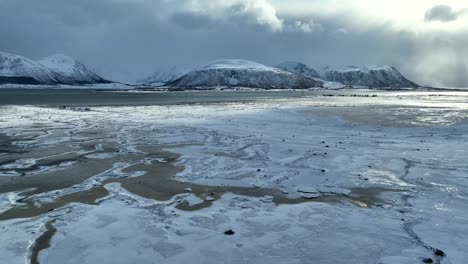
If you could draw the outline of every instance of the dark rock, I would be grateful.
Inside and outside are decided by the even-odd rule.
[[[54,208],[52,208],[47,211],[50,212],[54,211]]]
[[[445,254],[442,250],[438,249],[435,249],[434,252],[435,255],[438,256],[443,256],[441,257],[445,256]]]
[[[236,233],[232,230],[228,230],[223,233],[226,235],[233,235]]]
[[[434,262],[432,258],[424,258],[423,261],[423,263],[433,263]]]

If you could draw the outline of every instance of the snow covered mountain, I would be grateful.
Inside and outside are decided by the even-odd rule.
[[[64,77],[64,78],[60,80],[62,83],[71,84],[85,84],[106,83],[110,83],[110,81],[106,80],[90,70],[85,67],[82,63],[62,54],[56,54],[45,58],[39,61],[39,63]]]
[[[138,82],[139,84],[151,86],[156,86],[163,85],[166,83],[168,83],[176,80],[182,76],[190,72],[190,69],[183,68],[179,68],[175,66],[172,67],[167,69],[160,69],[156,71],[150,76],[146,78],[139,81]]]
[[[168,83],[169,86],[181,88],[203,88],[226,87],[247,87],[251,88],[280,89],[294,88],[295,89],[304,89],[314,87],[322,87],[322,82],[306,76],[284,71],[279,69],[270,67],[254,62],[246,60],[217,60],[199,69],[189,72],[178,79]]]
[[[287,61],[282,63],[275,66],[277,68],[285,71],[303,75],[314,78],[320,78],[320,76],[318,72],[305,64],[298,62],[291,61]]]
[[[60,79],[64,77],[41,64],[37,62],[24,57],[7,53],[0,52],[0,84],[4,83],[25,84],[55,84],[60,83]]]
[[[84,84],[109,83],[109,82],[86,68],[84,65],[70,58],[63,55],[55,55],[40,61],[36,61],[17,55],[1,52],[0,53],[0,84],[30,84],[34,85],[43,84]]]
[[[335,69],[328,67],[324,68],[320,78],[329,81],[341,83],[346,85],[363,86],[374,88],[414,88],[419,87],[418,85],[404,77],[396,68],[388,66],[378,67],[373,66],[360,68],[352,66],[342,67]]]

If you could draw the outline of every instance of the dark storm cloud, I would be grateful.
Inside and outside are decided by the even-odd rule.
[[[190,12],[175,12],[171,17],[171,19],[174,23],[175,24],[188,29],[210,28],[217,23],[217,21],[203,14],[194,13]]]
[[[435,21],[448,22],[457,20],[459,17],[466,14],[468,10],[467,9],[455,10],[450,6],[446,5],[437,5],[428,10],[425,15],[425,20],[428,21]]]
[[[353,18],[344,14],[330,16],[319,14],[298,17],[285,14],[279,16],[272,11],[265,0],[238,0],[220,1],[215,10],[205,6],[190,8],[189,3],[215,3],[211,2],[180,0],[79,0],[0,0],[0,50],[33,58],[39,58],[55,53],[63,53],[79,59],[107,77],[117,80],[124,80],[144,77],[155,69],[171,65],[194,66],[221,58],[235,58],[248,59],[271,65],[287,60],[303,61],[317,68],[328,65],[347,65],[390,64],[398,67],[409,77],[422,84],[458,86],[467,86],[466,69],[468,36],[462,31],[416,34],[409,31],[393,30],[388,22],[373,23],[361,28],[349,27]]]

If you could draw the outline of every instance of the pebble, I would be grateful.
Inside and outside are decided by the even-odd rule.
[[[226,235],[233,235],[236,233],[232,230],[228,230],[223,233]]]

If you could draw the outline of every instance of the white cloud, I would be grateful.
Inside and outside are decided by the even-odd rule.
[[[296,21],[294,25],[295,27],[296,28],[306,33],[317,32],[321,32],[324,30],[322,25],[317,23],[315,23],[312,19],[308,21]]]
[[[268,25],[272,30],[277,31],[281,31],[283,28],[283,21],[278,17],[276,13],[276,9],[266,0],[237,0],[244,4],[244,12],[249,13],[255,15],[258,23],[262,25]]]
[[[402,30],[418,32],[436,30],[453,31],[468,27],[468,15],[450,23],[426,23],[425,18],[426,11],[442,3],[447,6],[449,6],[454,10],[463,10],[468,7],[468,1],[464,0],[429,0],[419,1],[397,0],[336,0],[332,1],[328,0],[271,0],[276,9],[279,16],[306,17],[306,16],[321,17],[328,17],[345,18],[350,23],[346,25],[350,30],[352,26],[357,29],[380,24],[385,24],[395,30]]]
[[[283,20],[278,17],[274,6],[267,0],[225,0],[221,1],[201,0],[185,0],[183,1],[171,2],[186,11],[199,13],[221,21],[227,21],[231,19],[240,17],[244,18],[247,22],[267,27],[273,31],[283,31]]]

